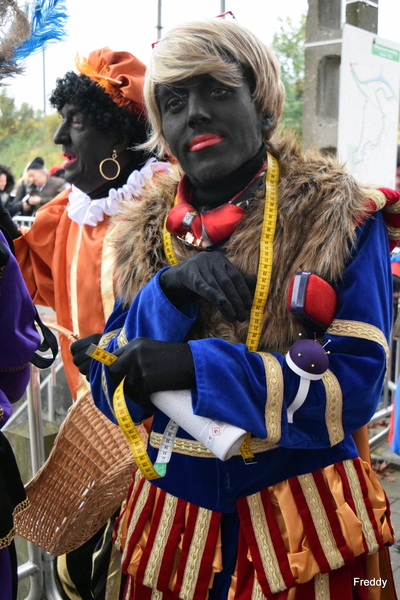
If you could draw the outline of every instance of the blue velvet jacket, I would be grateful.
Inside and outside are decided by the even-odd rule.
[[[235,499],[252,494],[276,483],[358,455],[351,434],[368,422],[375,411],[380,398],[389,351],[388,346],[391,324],[392,287],[387,235],[382,214],[377,213],[357,227],[357,243],[336,290],[338,299],[336,317],[324,337],[330,340],[329,370],[322,380],[312,381],[306,401],[294,415],[293,423],[289,423],[286,410],[296,396],[301,378],[288,367],[284,355],[274,352],[263,355],[248,351],[244,344],[232,344],[217,338],[189,340],[195,364],[196,387],[191,390],[193,410],[196,414],[239,426],[252,434],[251,444],[257,463],[246,465],[239,453],[224,463],[216,458],[183,430],[179,429],[166,476],[153,481],[155,485],[171,494],[208,509],[225,512],[235,512]],[[117,303],[104,332],[111,340],[106,348],[110,351],[139,336],[170,342],[184,342],[198,316],[198,305],[188,303],[181,311],[174,307],[164,295],[159,283],[160,271],[142,288],[129,308],[124,308],[122,300]],[[90,376],[93,396],[97,405],[111,420],[115,421],[112,405],[114,387],[104,366],[92,360]],[[155,462],[162,435],[169,419],[159,410],[154,417],[148,448],[150,459]],[[134,402],[125,398],[134,422],[141,422],[146,416]]]

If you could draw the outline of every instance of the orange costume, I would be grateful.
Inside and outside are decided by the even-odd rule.
[[[57,323],[81,337],[102,332],[114,305],[112,246],[108,235],[110,217],[118,211],[120,202],[138,197],[141,189],[156,171],[168,169],[168,163],[159,163],[152,157],[137,171],[133,165],[131,172],[120,188],[107,190],[107,197],[94,200],[75,186],[63,191],[50,202],[38,210],[32,229],[21,228],[22,237],[15,240],[17,258],[31,296],[35,304],[51,307],[56,313]],[[145,66],[137,58],[126,52],[115,52],[106,47],[90,53],[87,59],[80,59],[77,63],[78,71],[97,83],[118,107],[126,109],[144,119],[144,106],[142,95]],[[69,348],[71,341],[61,334],[60,339],[61,354],[69,386],[74,400],[90,386],[73,363]]]
[[[140,171],[134,170],[122,188],[109,190],[109,198],[91,201],[88,196],[75,187],[64,191],[38,211],[32,228],[21,227],[22,236],[14,241],[17,258],[27,286],[34,303],[52,308],[56,313],[57,323],[81,337],[102,332],[106,321],[114,307],[113,249],[110,239],[110,215],[117,211],[120,200],[130,198],[134,201],[147,179],[151,178],[155,171],[168,170],[169,165],[150,158]],[[68,383],[74,400],[90,387],[88,382],[73,363],[69,349],[70,340],[61,334],[60,339],[61,354]]]
[[[94,227],[88,225],[80,226],[69,218],[66,209],[70,190],[65,190],[52,201],[39,210],[32,229],[21,228],[22,236],[15,241],[16,254],[26,283],[34,303],[52,308],[56,313],[58,324],[72,331],[81,337],[102,331],[106,320],[112,310],[114,302],[113,273],[110,244],[106,235],[109,227],[109,216]],[[69,348],[71,342],[64,336],[60,336],[61,353],[69,386],[74,399],[89,387],[86,378],[80,374],[78,368],[74,366]]]

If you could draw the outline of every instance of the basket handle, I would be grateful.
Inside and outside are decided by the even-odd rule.
[[[49,328],[56,331],[61,334],[67,337],[71,342],[79,339],[79,335],[56,323],[43,321],[44,324]]]

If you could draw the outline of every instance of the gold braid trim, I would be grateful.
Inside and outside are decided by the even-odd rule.
[[[397,201],[397,202],[391,205],[385,207],[385,212],[395,214],[400,213],[400,200]],[[384,195],[383,192],[378,192],[381,193]]]
[[[389,347],[386,338],[380,329],[372,325],[362,322],[346,320],[335,319],[326,332],[327,335],[335,335],[360,338],[375,342],[382,346],[386,355],[386,367],[387,367],[389,356]]]
[[[106,399],[108,405],[110,409],[112,414],[114,414],[114,410],[113,405],[109,396],[106,379],[104,365],[101,365],[101,381],[102,389]],[[98,344],[101,349],[105,349],[110,341],[117,335],[120,330],[116,329],[107,333],[107,334],[103,335]]]
[[[353,498],[357,516],[362,525],[363,532],[368,548],[368,553],[371,554],[378,552],[379,548],[366,506],[358,475],[352,460],[346,460],[342,462],[349,482],[351,493]]]
[[[26,368],[29,364],[29,362],[26,363],[20,366],[12,368],[0,368],[0,372],[17,372],[22,370]]]
[[[125,330],[125,327],[123,327],[119,335],[118,336],[117,341],[118,347],[121,347],[126,345],[130,342],[128,342]]]
[[[209,534],[212,511],[199,507],[195,528],[186,563],[183,578],[182,585],[178,596],[184,600],[191,600],[195,592],[200,568],[208,535]]]
[[[323,574],[317,573],[314,578],[314,588],[315,598],[319,600],[330,600],[331,596],[330,594],[329,577],[328,573]]]
[[[398,240],[400,237],[400,230],[399,228],[395,228],[386,224],[386,227],[388,234],[389,239],[394,240]]]
[[[156,588],[161,566],[164,550],[174,522],[178,502],[178,498],[166,493],[165,500],[160,520],[145,571],[143,581],[143,585],[152,588]]]
[[[126,593],[126,597],[129,598],[131,597],[131,593],[133,582],[134,581],[133,577],[128,575],[128,583],[127,588],[125,592]]]
[[[147,478],[144,482],[143,486],[133,510],[132,515],[126,537],[127,541],[130,539],[140,517],[144,508],[146,502],[149,496],[151,485]],[[137,487],[139,483],[141,478],[141,474],[139,468],[135,477],[135,484],[133,493],[135,493]],[[126,543],[124,549],[121,560],[123,562],[126,560],[129,549],[129,545],[130,544]],[[121,540],[117,537],[116,543],[120,544]]]
[[[70,301],[71,311],[72,331],[80,335],[79,322],[78,292],[77,284],[78,262],[83,233],[83,227],[79,227],[77,239],[74,253],[71,264],[70,271]]]
[[[375,189],[377,190],[362,190],[364,195],[368,198],[370,198],[375,203],[376,207],[376,212],[386,207],[387,201],[387,199],[384,193],[379,190]]]
[[[268,353],[259,352],[264,365],[266,376],[267,397],[265,409],[265,421],[269,443],[276,444],[281,439],[281,418],[283,402],[284,389],[282,369],[278,360],[272,354]]]
[[[393,214],[397,214],[400,213],[400,200],[397,201],[397,202],[392,205],[388,206],[385,208],[385,212]]]
[[[399,200],[395,203],[385,208],[385,212],[393,214],[397,214],[400,213],[400,200]]]
[[[101,349],[105,349],[111,340],[121,331],[120,329],[116,329],[116,330],[111,331],[103,335],[98,343],[98,345]]]
[[[105,320],[106,322],[113,310],[115,300],[114,289],[114,245],[111,239],[111,228],[109,228],[104,238],[102,247],[101,264],[100,287],[103,309]]]
[[[248,505],[253,528],[260,554],[264,573],[268,581],[272,594],[285,590],[287,587],[283,579],[271,536],[266,518],[260,493],[256,493],[246,498]]]
[[[265,597],[258,583],[256,576],[254,576],[253,586],[251,596],[251,600],[265,600]]]
[[[327,370],[322,379],[322,382],[325,388],[326,398],[325,420],[331,446],[335,445],[344,439],[345,435],[342,423],[342,411],[343,403],[341,387],[337,378],[330,370]]]
[[[199,442],[198,441],[175,437],[172,451],[178,454],[201,458],[216,458],[213,453]],[[275,449],[279,446],[269,443],[269,439],[264,440],[253,436],[250,440],[250,449],[255,454]],[[163,435],[152,431],[149,438],[149,444],[154,448],[158,448],[160,447]],[[240,456],[240,451],[236,450],[235,456]]]
[[[312,474],[307,474],[296,477],[300,484],[311,515],[322,549],[332,571],[344,566],[344,560],[338,548],[319,492],[314,480]]]
[[[108,392],[107,382],[105,372],[105,366],[103,363],[101,366],[101,381],[102,389],[106,399],[108,405],[111,411],[111,413],[115,416],[114,408]]]

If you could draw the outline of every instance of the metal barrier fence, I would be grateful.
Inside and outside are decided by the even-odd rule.
[[[24,402],[12,415],[3,430],[7,430],[23,411],[28,410],[28,415],[32,474],[34,475],[44,463],[45,459],[42,420],[42,391],[47,391],[48,421],[54,421],[54,390],[56,383],[56,373],[64,367],[59,355],[50,369],[50,373],[40,382],[40,370],[32,365],[30,382],[27,391],[27,398]],[[54,577],[53,563],[54,557],[42,549],[27,541],[28,547],[28,561],[18,568],[18,580],[30,577],[29,595],[23,600],[40,600],[44,598],[48,600],[62,600],[57,588]],[[392,340],[388,371],[384,386],[380,407],[371,420],[372,423],[390,416],[393,406],[394,393],[400,372],[400,340]],[[389,425],[369,440],[371,452],[386,441],[389,430]]]
[[[17,227],[24,226],[31,227],[35,217],[33,216],[29,216],[17,215],[12,218]]]
[[[12,415],[3,430],[7,430],[23,411],[28,411],[31,464],[33,476],[44,463],[45,459],[43,429],[42,402],[41,391],[47,391],[48,409],[48,419],[54,422],[54,388],[56,384],[55,374],[63,368],[62,360],[58,357],[51,367],[49,374],[40,382],[40,370],[32,365],[30,381],[27,390],[27,398],[17,410]],[[54,577],[53,563],[54,557],[31,542],[27,542],[28,561],[18,567],[18,581],[30,577],[29,594],[24,600],[40,600],[44,598],[48,600],[63,600],[57,589]]]

